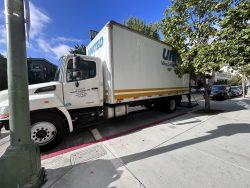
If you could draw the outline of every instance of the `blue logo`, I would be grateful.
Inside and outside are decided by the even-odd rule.
[[[165,47],[163,50],[163,54],[162,56],[163,60],[161,61],[162,65],[164,65],[168,67],[175,67],[177,62],[178,57],[178,53],[176,53],[176,52],[172,50],[167,50]]]
[[[88,51],[88,55],[91,55],[103,46],[104,40],[104,39],[102,36],[100,39],[96,41],[96,42]]]

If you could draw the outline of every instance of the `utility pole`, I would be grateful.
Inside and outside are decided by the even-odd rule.
[[[0,159],[0,187],[3,188],[40,187],[44,181],[45,173],[44,169],[41,168],[41,164],[39,148],[31,141],[30,126],[29,101],[28,94],[28,84],[26,50],[24,8],[24,4],[23,0],[5,0],[6,27],[7,29],[7,50],[8,72],[9,117],[10,131],[10,145],[4,154]]]

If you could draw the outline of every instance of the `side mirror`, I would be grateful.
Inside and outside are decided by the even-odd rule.
[[[79,87],[79,84],[78,79],[80,76],[80,72],[77,67],[77,65],[80,61],[80,57],[79,56],[75,56],[74,54],[73,61],[73,79],[75,82],[75,86],[78,87]]]
[[[78,65],[80,61],[80,57],[78,56],[74,56],[73,59],[73,79],[76,80],[76,79],[79,75],[79,70],[78,72],[77,63]]]

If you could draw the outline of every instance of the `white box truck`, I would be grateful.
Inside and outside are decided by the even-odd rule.
[[[185,75],[180,78],[176,75],[173,68],[176,62],[177,56],[172,47],[162,42],[146,36],[140,33],[115,22],[111,21],[106,25],[90,43],[87,47],[87,56],[74,54],[68,55],[61,58],[62,63],[57,72],[56,77],[56,81],[52,82],[32,85],[29,86],[30,114],[31,114],[31,137],[35,143],[45,148],[50,148],[59,142],[67,132],[73,132],[75,122],[89,122],[98,118],[103,117],[107,119],[127,115],[129,106],[143,105],[148,108],[154,107],[169,112],[174,112],[177,104],[181,102],[181,95],[189,93],[189,76]],[[0,92],[0,125],[8,127],[9,114],[8,105],[8,90]]]

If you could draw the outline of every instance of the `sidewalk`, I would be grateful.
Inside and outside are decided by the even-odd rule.
[[[126,188],[141,187],[150,187],[154,188],[171,187],[250,187],[250,126],[249,122],[250,110],[250,98],[244,99],[239,98],[220,102],[212,102],[212,108],[223,110],[220,114],[209,115],[193,112],[162,122],[158,122],[153,126],[148,127],[107,140],[103,139],[111,130],[100,127],[95,128],[92,132],[96,140],[102,140],[100,142],[76,148],[72,147],[68,152],[59,155],[43,157],[42,164],[47,169],[47,176],[48,180],[43,187],[75,187],[97,188],[108,187],[122,187]]]

